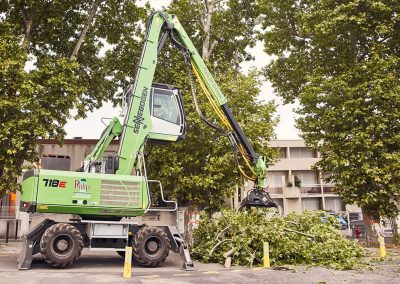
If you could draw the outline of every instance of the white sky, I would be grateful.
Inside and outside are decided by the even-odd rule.
[[[66,124],[65,129],[67,133],[67,138],[80,137],[87,139],[92,139],[99,138],[105,126],[101,122],[101,117],[106,117],[111,118],[120,114],[120,107],[114,108],[111,103],[106,103],[103,107],[87,114],[87,118],[78,120],[70,119]],[[296,115],[292,109],[298,106],[294,105],[283,105],[281,99],[275,95],[272,87],[270,81],[265,81],[261,89],[260,100],[269,101],[273,99],[278,106],[276,114],[280,119],[279,123],[275,129],[277,139],[299,139],[298,131],[295,126],[295,121]],[[251,67],[262,68],[269,62],[269,57],[263,50],[262,42],[258,42],[254,48],[248,49],[255,58],[254,61],[241,63],[241,66],[245,72]],[[151,6],[156,9],[160,9],[164,6],[166,6],[172,1],[168,0],[149,0]],[[138,5],[143,5],[147,2],[143,0],[139,0]]]

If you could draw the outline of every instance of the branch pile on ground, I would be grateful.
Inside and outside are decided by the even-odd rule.
[[[214,262],[223,264],[228,261],[235,265],[252,266],[262,263],[263,255],[263,242],[269,242],[271,265],[310,265],[325,266],[336,269],[351,269],[357,264],[363,253],[362,248],[355,242],[347,240],[338,230],[338,223],[334,217],[327,217],[323,211],[305,211],[301,214],[293,213],[283,218],[267,210],[260,210],[249,212],[238,212],[231,210],[224,210],[212,218],[203,213],[198,227],[193,231],[193,257],[204,262]]]

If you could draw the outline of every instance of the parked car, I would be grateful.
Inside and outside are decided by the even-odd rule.
[[[335,213],[331,212],[326,212],[326,217],[322,217],[322,222],[326,222],[328,217],[331,216],[335,217],[339,224],[339,228],[342,230],[349,228],[347,222],[344,217]]]
[[[348,226],[347,222],[342,216],[338,215],[335,216],[340,225],[341,229],[343,230],[348,228]]]

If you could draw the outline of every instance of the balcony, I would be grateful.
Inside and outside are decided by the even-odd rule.
[[[283,188],[281,187],[271,187],[273,188],[269,188],[268,191],[270,194],[271,195],[282,195],[283,193]]]
[[[300,196],[300,189],[297,187],[285,187],[284,192],[284,197],[287,198],[299,198]]]
[[[337,194],[334,186],[332,185],[325,185],[324,184],[323,189],[324,194],[332,194],[336,195]]]
[[[301,194],[313,195],[316,194],[322,194],[321,185],[317,184],[313,185],[303,185],[301,188]]]

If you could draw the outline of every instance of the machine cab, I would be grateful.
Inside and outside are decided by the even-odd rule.
[[[185,113],[181,95],[178,88],[170,85],[157,83],[153,83],[150,98],[151,102],[150,105],[151,109],[150,110],[152,125],[152,129],[149,135],[150,141],[157,142],[162,142],[175,141],[183,139],[186,133],[185,118]]]

